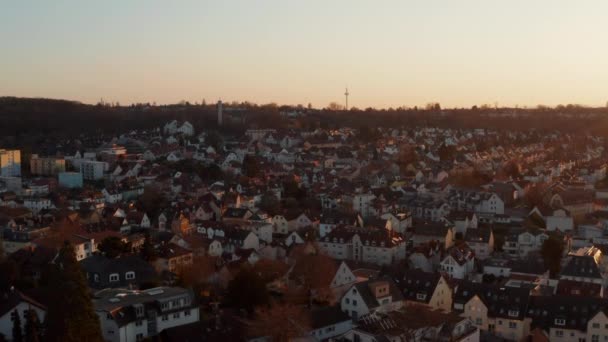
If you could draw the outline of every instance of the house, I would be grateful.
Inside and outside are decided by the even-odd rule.
[[[456,314],[450,314],[432,310],[422,307],[415,310],[404,309],[387,312],[375,312],[365,316],[357,322],[357,326],[344,335],[344,340],[349,341],[371,342],[378,341],[459,341],[476,342],[480,341],[480,332],[471,322],[468,318],[461,317]]]
[[[251,249],[256,250],[260,248],[259,240],[258,236],[254,233],[250,231],[242,229],[224,229],[224,252],[233,253],[238,249]]]
[[[608,300],[594,297],[570,296],[532,296],[528,305],[528,311],[527,315],[535,326],[539,327],[545,331],[549,337],[550,341],[603,341],[600,336],[606,335],[606,326],[602,315],[608,307]]]
[[[594,194],[592,191],[581,189],[566,189],[562,190],[560,189],[549,197],[547,203],[551,208],[556,209],[562,208],[567,210],[573,218],[578,219],[582,218],[593,211],[593,206]]]
[[[602,274],[599,264],[599,260],[596,260],[592,255],[569,255],[566,263],[560,273],[560,279],[570,280],[605,285],[605,278]]]
[[[351,227],[353,226],[343,226],[336,228],[324,237],[320,239],[318,244],[320,248],[324,253],[333,258],[339,260],[349,260],[366,262],[374,264],[390,264],[396,261],[405,259],[405,242],[400,234],[393,233],[385,229]]]
[[[413,234],[411,238],[414,247],[433,241],[439,241],[444,249],[450,248],[454,243],[454,236],[452,227],[443,222],[429,222],[419,223],[415,222],[412,231]]]
[[[120,257],[115,259],[111,259],[100,255],[94,255],[79,262],[82,268],[88,281],[89,286],[94,289],[115,288],[121,287],[124,288],[131,287],[139,288],[140,285],[153,282],[157,277],[154,267],[138,256],[133,255]]]
[[[542,224],[540,225],[548,230],[546,231],[554,231],[558,230],[562,232],[571,231],[574,229],[574,222],[573,218],[567,210],[563,208],[553,209],[544,205],[542,206],[535,206],[528,215],[535,223],[538,222]]]
[[[503,250],[510,255],[516,257],[523,258],[527,257],[530,253],[540,252],[543,244],[549,237],[546,233],[538,230],[528,230],[521,228],[513,229],[505,236],[505,241],[503,245]]]
[[[351,214],[330,211],[322,213],[320,218],[319,225],[319,236],[323,237],[333,230],[335,228],[340,225],[357,225],[357,222],[363,222],[361,217],[357,215],[356,216]]]
[[[13,315],[18,314],[22,323],[23,336],[25,336],[25,323],[27,320],[28,311],[33,310],[37,316],[39,322],[44,322],[46,314],[47,308],[35,300],[27,296],[18,290],[12,288],[1,295],[0,304],[0,335],[10,340],[13,335]]]
[[[276,233],[282,234],[286,234],[289,232],[287,219],[282,215],[274,215],[272,219],[273,231]]]
[[[474,229],[478,227],[478,220],[477,216],[474,212],[458,211],[453,211],[444,219],[448,222],[453,225],[454,229],[454,234],[457,234],[461,237],[465,236],[469,227]]]
[[[180,123],[176,120],[173,120],[164,125],[163,130],[164,134],[169,135],[178,134],[182,134],[186,136],[194,136],[194,128],[192,124],[187,121]]]
[[[412,227],[412,217],[410,213],[393,213],[389,212],[381,215],[380,217],[385,220],[389,221],[391,229],[399,233],[404,234],[406,230]]]
[[[371,193],[367,193],[365,194],[358,194],[354,195],[353,200],[353,207],[352,207],[354,211],[360,213],[363,217],[367,217],[371,215],[372,201],[377,197]]]
[[[447,251],[446,255],[440,264],[440,270],[446,273],[450,278],[465,279],[474,271],[475,261],[475,253],[470,249],[466,243],[463,243],[452,247]]]
[[[160,273],[164,271],[168,271],[174,273],[178,273],[183,268],[192,265],[193,261],[193,252],[172,243],[169,244],[163,245],[158,249],[158,258],[154,262],[155,269]]]
[[[443,250],[439,242],[435,241],[432,241],[427,243],[413,248],[413,250],[408,258],[408,263],[411,269],[418,269],[422,270],[426,272],[433,272],[440,267],[439,265],[443,257]]]
[[[95,311],[99,319],[104,341],[120,342],[141,341],[146,338],[155,336],[165,329],[185,325],[199,321],[199,309],[193,293],[189,290],[177,287],[158,287],[140,291],[121,289],[104,289],[94,294],[93,303]]]
[[[331,307],[325,307],[314,310],[311,311],[311,328],[309,335],[319,341],[322,341],[337,337],[351,330],[353,326],[351,318],[337,306],[333,306]]]
[[[447,279],[441,274],[436,272],[432,273],[419,270],[406,270],[400,275],[395,275],[392,277],[404,296],[406,305],[421,305],[433,310],[440,310],[447,313],[452,311],[452,295],[453,291]]]
[[[343,296],[340,301],[341,310],[347,314],[355,321],[364,316],[377,311],[383,312],[397,310],[403,306],[404,302],[403,296],[394,281],[389,278],[383,278],[376,280],[371,280],[354,284],[349,289]]]
[[[309,227],[313,225],[313,221],[305,213],[298,212],[294,213],[289,213],[284,216],[287,221],[287,227],[288,233],[302,228]]]
[[[222,221],[227,223],[242,224],[247,223],[248,221],[254,214],[250,209],[246,208],[242,208],[228,207],[224,212],[222,216]]]
[[[464,240],[468,246],[472,249],[474,253],[476,258],[480,260],[484,260],[491,256],[494,251],[494,236],[492,228],[488,227],[467,230]]]
[[[472,321],[475,326],[481,330],[511,341],[520,341],[530,333],[530,319],[526,317],[530,295],[529,290],[525,288],[505,287],[480,283],[474,283],[466,281],[459,284],[454,294],[454,311],[462,312],[461,316],[468,318]]]

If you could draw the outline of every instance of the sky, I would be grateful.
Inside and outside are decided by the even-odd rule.
[[[258,103],[300,104],[323,108],[331,102],[344,103],[344,88],[349,86],[349,106],[379,108],[423,105],[437,101],[444,107],[469,107],[473,105],[526,106],[568,104],[606,106],[608,96],[608,1],[524,0],[373,0],[218,0],[166,1],[144,0],[70,1],[24,0],[5,2],[0,12],[0,96],[62,98],[96,104],[100,99],[125,104],[141,102],[173,103],[184,100],[192,102],[247,101]]]

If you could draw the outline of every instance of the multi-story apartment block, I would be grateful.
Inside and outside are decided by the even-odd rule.
[[[88,180],[101,180],[104,176],[104,172],[108,170],[108,165],[106,162],[96,161],[83,161],[80,166],[80,171],[83,175],[83,179]]]
[[[340,226],[333,230],[320,240],[319,247],[327,254],[333,258],[340,260],[350,260],[368,262],[381,265],[390,264],[405,258],[405,253],[406,243],[401,234],[395,233],[385,229],[369,228],[361,228],[350,226]]]
[[[104,340],[114,342],[122,342],[141,341],[148,337],[156,336],[165,329],[192,323],[199,321],[199,311],[192,292],[186,289],[175,287],[158,287],[142,291],[133,291],[122,289],[107,289],[97,292],[94,297],[95,310],[99,318]]]
[[[12,150],[0,149],[0,176],[5,177],[21,177],[21,155],[20,150]]]
[[[47,157],[41,158],[37,154],[33,154],[30,160],[30,171],[32,175],[43,175],[45,176],[56,175],[62,172],[65,172],[66,168],[64,159],[60,158]]]

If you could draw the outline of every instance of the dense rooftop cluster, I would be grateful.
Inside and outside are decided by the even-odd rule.
[[[499,338],[514,341],[530,339],[605,341],[608,337],[608,303],[603,294],[608,282],[608,190],[605,141],[604,137],[556,132],[540,134],[534,130],[451,129],[438,127],[326,128],[249,128],[240,136],[195,127],[188,121],[172,120],[155,129],[132,130],[120,135],[69,139],[21,149],[0,149],[0,193],[1,265],[0,332],[7,340],[18,339],[20,333],[51,338],[48,326],[32,327],[32,321],[43,322],[54,317],[54,280],[67,272],[71,253],[77,268],[70,281],[82,284],[89,312],[95,312],[95,332],[105,341],[140,341],[150,337],[165,341],[224,340],[397,341],[475,341]],[[291,111],[283,116],[296,123],[307,115]]]

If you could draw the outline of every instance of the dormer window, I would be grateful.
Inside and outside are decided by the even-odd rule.
[[[557,319],[557,317],[555,320],[555,324],[559,326],[564,326],[566,324],[566,320],[564,319]]]
[[[139,304],[134,305],[134,306],[136,317],[143,317],[144,313],[144,309],[143,305]]]
[[[115,282],[119,281],[119,274],[117,273],[112,273],[114,274],[110,274],[109,279],[110,282]]]
[[[512,317],[517,317],[519,315],[519,311],[517,310],[509,310],[508,313],[509,316]]]
[[[426,298],[426,294],[418,293],[416,297],[419,300],[425,300]]]
[[[130,280],[135,279],[135,272],[131,271],[127,272],[126,271],[125,278],[126,280]]]

